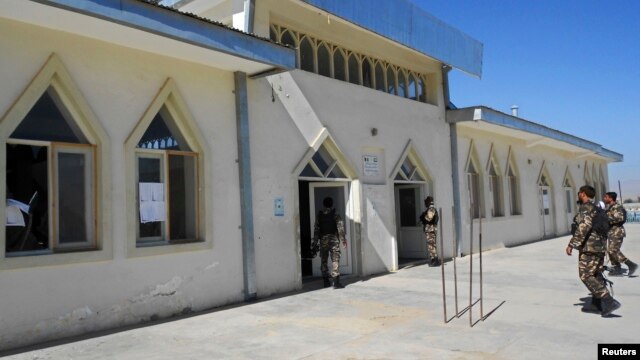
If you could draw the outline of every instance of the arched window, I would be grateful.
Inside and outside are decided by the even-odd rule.
[[[300,42],[300,69],[311,72],[315,72],[315,67],[314,63],[315,61],[314,50],[314,46],[311,39],[308,36],[304,35]]]
[[[371,61],[368,57],[362,57],[362,67],[361,65],[362,71],[362,85],[368,87],[372,88],[374,84],[373,83],[373,78],[374,76],[373,71],[373,67]]]
[[[407,97],[408,93],[407,88],[407,82],[405,70],[399,69],[397,73],[398,83],[398,88],[397,95],[401,97]]]
[[[350,52],[348,60],[348,64],[349,82],[360,85],[361,84],[360,77],[360,65],[358,59],[358,55],[352,52]]]
[[[318,74],[328,77],[331,77],[331,63],[332,59],[331,50],[331,46],[323,42],[319,44],[318,51]]]
[[[346,69],[345,54],[342,49],[336,48],[333,55],[334,67],[334,78],[343,81],[347,81],[347,74]]]
[[[10,110],[2,118],[0,140],[5,151],[5,161],[6,187],[6,223],[4,245],[6,254],[17,255],[36,255],[75,251],[100,250],[104,229],[98,218],[99,211],[105,211],[103,197],[108,187],[108,179],[99,178],[97,174],[108,171],[106,158],[107,136],[56,54],[52,55],[39,73]]]
[[[392,65],[388,65],[387,68],[386,76],[387,84],[387,93],[397,95],[396,74],[396,68]]]
[[[407,97],[414,100],[418,100],[418,83],[416,79],[416,77],[414,73],[409,73],[408,78],[407,88],[408,92],[407,93]]]
[[[375,89],[381,91],[386,92],[385,69],[381,61],[376,61],[375,70]]]

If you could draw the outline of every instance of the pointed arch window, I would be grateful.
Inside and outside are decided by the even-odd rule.
[[[341,179],[346,179],[345,171],[341,167],[336,157],[332,156],[324,143],[314,154],[311,159],[302,171],[300,175],[301,177],[310,178]]]
[[[575,187],[569,171],[568,166],[567,168],[563,182],[563,186],[565,193],[565,209],[567,213],[573,213],[575,205],[574,196],[575,191]]]
[[[133,190],[135,197],[130,200],[131,208],[136,210],[129,218],[135,219],[131,230],[135,235],[135,247],[197,242],[202,240],[201,219],[202,215],[201,194],[202,155],[201,140],[198,136],[192,119],[178,92],[174,80],[168,80],[159,94],[127,140],[126,148],[133,152],[131,165],[132,173],[130,180],[135,185]]]
[[[108,170],[105,161],[106,135],[59,58],[54,53],[14,105],[2,118],[0,123],[5,160],[2,165],[6,174],[5,200],[8,206],[4,209],[6,220],[2,242],[7,256],[17,256],[51,254],[62,252],[101,250],[104,227],[99,225],[98,214],[106,209],[102,199],[108,180],[98,178],[97,174]],[[85,255],[85,262],[87,258],[101,259],[103,255]],[[57,264],[56,260],[47,260],[42,263]]]
[[[328,77],[332,77],[331,66],[332,54],[332,50],[330,45],[323,42],[318,45],[318,74]]]
[[[518,171],[511,152],[508,157],[506,174],[509,194],[510,215],[521,215],[520,195],[519,182]]]
[[[492,216],[496,217],[500,217],[504,216],[504,212],[502,190],[502,177],[500,174],[499,170],[497,170],[495,161],[492,159],[490,163],[488,175],[489,175],[489,184],[492,195],[492,200],[493,212]]]

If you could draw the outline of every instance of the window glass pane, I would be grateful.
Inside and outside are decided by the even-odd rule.
[[[356,58],[356,55],[352,53],[349,57],[348,63],[349,71],[349,82],[353,83],[354,84],[360,84],[359,75],[359,67],[358,62]]]
[[[473,211],[473,217],[478,219],[481,215],[480,192],[480,187],[479,176],[476,174],[469,174],[471,185],[471,191]]]
[[[406,189],[399,189],[400,217],[401,223],[401,227],[413,227],[417,226],[418,216],[416,208],[416,199],[415,188],[408,188]]]
[[[419,94],[418,92],[419,101],[423,102],[427,102],[427,92],[426,85],[425,81],[423,77],[420,77],[419,80],[419,84],[418,88]]]
[[[504,215],[502,210],[501,191],[502,186],[501,183],[501,178],[498,176],[492,176],[491,179],[492,194],[493,206],[493,212],[494,210],[493,216],[499,217]]]
[[[572,211],[573,204],[572,197],[572,193],[573,193],[572,189],[567,189],[565,190],[566,198],[566,209],[567,213],[571,213]]]
[[[74,143],[87,143],[86,139],[80,131],[53,89],[49,88],[40,98],[22,121],[14,131],[10,137],[14,139],[21,139],[51,141]]]
[[[273,26],[270,26],[270,31],[269,36],[272,41],[278,41],[276,33],[274,30]]]
[[[196,206],[196,157],[192,156],[169,155],[169,196],[170,240],[196,239],[196,221],[197,217]]]
[[[318,74],[329,77],[331,76],[330,71],[330,65],[331,55],[325,44],[322,44],[318,49]]]
[[[289,30],[287,30],[283,32],[281,42],[290,46],[293,48],[296,48],[295,41]]]
[[[346,81],[345,62],[343,53],[339,50],[337,48],[333,55],[334,61],[334,78],[340,80]]]
[[[13,214],[11,224],[17,226],[6,226],[6,252],[22,251],[42,249],[47,249],[49,245],[48,180],[48,148],[41,146],[6,144],[6,198],[17,201],[29,206],[27,213],[17,208],[10,210]],[[18,226],[16,222],[24,222],[24,226]]]
[[[406,81],[405,77],[404,72],[400,71],[398,71],[398,84],[397,95],[403,97],[407,97],[406,85]]]
[[[311,166],[312,165],[307,165],[303,170],[300,175],[300,176],[305,177],[315,177],[322,176],[315,172]]]
[[[333,178],[346,178],[345,174],[344,173],[340,167],[336,164],[337,165],[333,168],[328,177]]]
[[[301,42],[300,47],[300,53],[301,69],[310,72],[314,72],[314,59],[313,48],[311,42],[308,37],[304,37]]]
[[[417,92],[416,88],[417,86],[415,78],[413,74],[410,74],[409,77],[407,86],[408,88],[408,92],[407,94],[409,99],[417,100]]]
[[[90,154],[58,152],[57,156],[58,174],[57,182],[58,186],[57,200],[58,204],[57,208],[58,214],[58,244],[63,245],[73,243],[85,243],[93,241],[92,217],[93,212],[92,199],[91,158]]]
[[[160,158],[150,158],[140,157],[138,160],[138,176],[139,182],[160,183],[162,182],[162,166]],[[140,221],[140,198],[139,189],[135,189],[138,191],[137,205],[138,209],[137,213],[139,226],[139,238],[158,238],[162,236],[162,222],[159,221],[142,223]]]
[[[407,157],[403,163],[401,167],[401,170],[409,180],[410,179],[413,171],[416,168],[411,163]]]
[[[180,132],[171,118],[167,109],[164,106],[159,113],[154,118],[140,140],[137,146],[138,148],[153,149],[191,151],[185,140],[182,137]]]
[[[364,59],[363,63],[362,64],[362,73],[363,85],[367,87],[373,87],[372,75],[372,67],[370,62],[368,59]]]
[[[333,159],[329,154],[324,147],[323,145],[313,156],[312,158],[314,162],[319,169],[323,174],[325,174],[331,164],[333,164]]]
[[[387,93],[392,94],[397,94],[396,83],[395,71],[392,66],[388,66],[387,71]]]
[[[386,92],[386,89],[384,75],[385,72],[380,62],[379,61],[376,65],[375,70],[376,90]]]

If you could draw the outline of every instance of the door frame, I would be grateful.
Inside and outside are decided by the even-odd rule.
[[[347,243],[346,249],[341,246],[340,267],[340,273],[344,275],[349,275],[354,273],[353,264],[353,244],[354,240],[351,235],[353,233],[351,227],[351,222],[353,218],[353,205],[350,199],[350,182],[346,181],[311,181],[309,184],[309,212],[311,231],[311,237],[313,235],[316,213],[315,206],[316,202],[315,195],[315,188],[343,188],[344,213],[343,220],[345,231],[345,236]],[[320,269],[320,257],[319,254],[312,260],[312,273],[314,277],[321,276]]]
[[[397,182],[393,185],[395,209],[396,231],[396,242],[397,250],[396,248],[397,259],[401,258],[400,251],[401,253],[401,244],[403,244],[401,233],[402,232],[400,208],[399,189],[406,189],[410,188],[417,189],[416,196],[416,208],[417,214],[420,214],[421,204],[424,198],[426,183],[407,183]],[[418,223],[416,227],[410,227],[419,229],[422,237],[424,237],[421,225]],[[423,257],[426,258],[426,240],[422,239],[425,247]]]

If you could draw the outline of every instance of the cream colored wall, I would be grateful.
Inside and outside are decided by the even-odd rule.
[[[386,184],[378,185],[364,183],[354,187],[360,200],[354,204],[362,217],[353,224],[352,235],[361,229],[361,239],[352,239],[359,250],[355,259],[362,276],[396,269],[397,265],[395,242],[396,235],[394,189],[391,173],[410,139],[432,176],[436,200],[444,209],[442,219],[447,224],[451,224],[451,167],[449,151],[449,127],[444,121],[443,108],[397,97],[363,87],[298,70],[290,73],[273,76],[275,102],[271,101],[271,87],[268,80],[258,80],[250,84],[250,104],[252,151],[252,173],[254,181],[254,200],[258,285],[259,293],[272,293],[285,286],[290,279],[300,276],[297,207],[297,174],[292,173],[324,126],[326,127],[349,163],[357,172],[355,180],[361,181],[363,176],[362,156],[372,149],[379,149],[384,157]],[[273,200],[274,196],[284,196],[285,217],[273,217]],[[303,122],[319,122],[317,126],[297,126],[293,117],[303,117]],[[451,226],[445,226],[445,238],[451,239]],[[371,136],[371,128],[378,128],[377,136]],[[445,251],[450,252],[451,245]]]
[[[11,270],[0,270],[0,283],[3,290],[0,299],[0,349],[110,328],[241,301],[243,297],[242,259],[238,181],[235,107],[233,91],[233,74],[90,40],[81,37],[0,19],[0,33],[12,35],[0,37],[0,47],[4,55],[0,58],[0,114],[4,114],[25,88],[52,53],[56,53],[106,131],[111,145],[110,161],[112,190],[108,197],[100,200],[111,204],[111,236],[103,240],[113,246],[113,256],[104,261],[42,267],[17,267]],[[205,141],[209,152],[205,154],[206,234],[209,246],[202,250],[155,256],[129,257],[127,251],[127,219],[124,212],[126,196],[124,142],[168,77],[174,80]],[[38,261],[33,256],[24,261]]]
[[[569,232],[569,224],[575,213],[567,214],[565,192],[563,185],[565,174],[569,172],[574,182],[574,196],[580,186],[584,184],[584,164],[601,166],[606,180],[606,161],[595,156],[581,157],[572,152],[560,150],[541,145],[528,147],[525,142],[514,137],[508,137],[458,126],[459,169],[461,176],[461,197],[463,221],[462,228],[463,241],[462,252],[466,254],[469,252],[469,201],[465,168],[470,146],[473,141],[483,172],[483,188],[485,217],[482,222],[483,248],[488,249],[525,243],[542,239],[543,235],[540,200],[537,183],[544,163],[550,178],[552,193],[552,235],[563,235]],[[491,197],[487,172],[487,166],[492,145],[499,163],[501,173],[504,177],[507,166],[507,159],[510,147],[519,173],[519,184],[522,215],[510,215],[508,184],[503,177],[503,193],[505,217],[491,217]],[[479,225],[478,220],[474,220],[474,248],[477,249]]]

